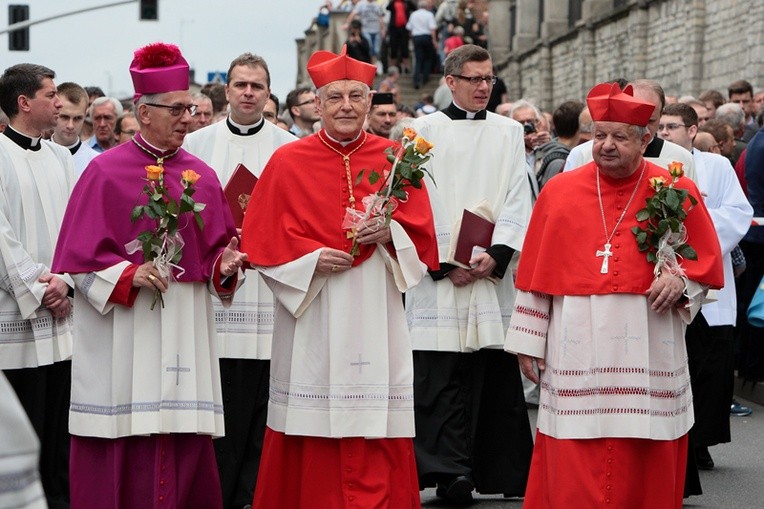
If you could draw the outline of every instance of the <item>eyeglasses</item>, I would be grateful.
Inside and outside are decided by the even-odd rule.
[[[468,81],[471,85],[475,86],[479,85],[483,80],[488,84],[495,84],[497,81],[497,76],[471,76],[455,75],[454,73],[453,77]]]
[[[658,129],[659,131],[663,131],[665,129],[672,131],[677,129],[680,127],[686,127],[686,125],[684,124],[670,123],[666,124],[660,124],[658,125]]]
[[[197,105],[193,104],[185,105],[181,104],[171,105],[167,105],[152,103],[143,103],[149,106],[163,108],[168,109],[172,116],[181,116],[185,110],[192,116],[196,115]]]
[[[295,106],[302,106],[315,103],[315,101],[314,99],[310,99],[296,104]]]

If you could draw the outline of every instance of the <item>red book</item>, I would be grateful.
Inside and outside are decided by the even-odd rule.
[[[475,246],[479,246],[483,248],[487,248],[491,246],[492,236],[495,224],[490,221],[465,209],[463,213],[454,256],[454,260],[468,266],[473,254],[473,250]]]
[[[245,211],[254,187],[257,182],[257,177],[248,170],[241,162],[237,166],[233,174],[224,188],[224,193],[232,214],[236,227],[241,229]]]

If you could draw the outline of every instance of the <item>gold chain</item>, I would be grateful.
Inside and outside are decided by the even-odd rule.
[[[139,143],[135,137],[132,137],[131,140],[136,146],[146,153],[157,159],[156,160],[158,166],[163,166],[164,160],[172,157],[178,153],[180,149],[180,146],[173,152],[164,156],[158,156],[150,150]]]
[[[362,147],[367,139],[367,133],[362,130],[363,138],[359,145],[347,154],[344,154],[329,144],[323,137],[320,130],[318,133],[318,137],[324,145],[339,155],[343,158],[348,186],[349,192],[349,200],[350,204],[354,209],[355,199],[353,191],[354,187],[352,182],[350,168],[350,156]]]

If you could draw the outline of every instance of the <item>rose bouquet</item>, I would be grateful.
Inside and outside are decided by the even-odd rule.
[[[684,222],[687,215],[684,205],[686,201],[691,201],[688,210],[697,204],[697,199],[689,194],[689,190],[676,188],[675,184],[684,174],[682,162],[673,161],[669,166],[670,182],[664,177],[660,176],[648,179],[650,187],[656,192],[646,200],[646,207],[637,212],[636,217],[639,222],[646,222],[645,227],[636,226],[632,228],[640,252],[646,252],[647,260],[655,264],[654,272],[657,277],[664,269],[675,275],[683,276],[684,272],[677,257],[693,260],[697,260],[697,253],[687,242],[687,234]]]
[[[429,153],[433,145],[417,134],[414,129],[406,128],[403,133],[402,143],[401,147],[388,147],[385,151],[387,159],[392,165],[391,170],[386,170],[381,173],[375,170],[371,170],[368,175],[369,184],[375,185],[382,179],[379,191],[362,199],[364,210],[358,210],[348,206],[342,228],[349,229],[348,236],[354,238],[350,253],[353,257],[358,255],[360,246],[355,238],[356,232],[361,225],[376,227],[388,226],[399,201],[404,202],[409,198],[405,187],[421,188],[425,172],[432,177],[423,166],[433,155]],[[364,170],[360,171],[356,179],[356,185],[362,181],[364,174]]]
[[[178,277],[185,271],[177,265],[181,260],[184,243],[179,231],[179,219],[183,214],[192,213],[199,229],[204,230],[204,221],[200,214],[205,207],[204,203],[195,202],[192,197],[195,191],[194,185],[201,176],[190,168],[181,173],[181,184],[183,188],[179,202],[170,196],[164,181],[164,171],[162,165],[146,165],[146,184],[142,191],[148,198],[147,204],[134,206],[130,221],[135,222],[145,216],[155,222],[155,228],[141,232],[136,239],[126,245],[129,255],[139,250],[143,251],[144,262],[152,262],[163,278],[172,279],[174,267],[178,272]],[[151,306],[152,311],[157,302],[164,308],[162,293],[156,288]]]

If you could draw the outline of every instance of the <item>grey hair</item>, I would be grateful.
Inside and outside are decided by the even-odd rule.
[[[124,111],[123,107],[119,100],[113,97],[100,97],[94,100],[91,106],[90,113],[91,111],[91,119],[92,117],[92,112],[96,106],[100,106],[107,103],[111,103],[115,111],[115,114],[117,118],[123,115]]]
[[[195,103],[198,101],[208,101],[212,104],[212,101],[210,97],[206,95],[199,92],[198,93],[194,93],[191,97],[193,102]]]
[[[740,105],[736,103],[725,103],[717,108],[715,115],[715,118],[719,119],[731,125],[736,130],[745,122],[745,113]]]
[[[142,94],[135,103],[135,109],[134,107],[136,113],[135,117],[142,129],[144,125],[142,122],[141,117],[139,113],[139,107],[144,104],[153,103],[160,103],[163,95],[161,92],[156,94]]]
[[[525,99],[521,99],[513,103],[508,115],[511,118],[513,118],[516,111],[524,109],[529,109],[533,110],[535,115],[537,119],[540,119],[542,115],[538,107],[531,102]]]
[[[410,117],[403,117],[395,123],[391,130],[389,135],[389,139],[395,141],[400,142],[403,136],[403,132],[405,128],[410,127],[413,123],[415,119]]]

